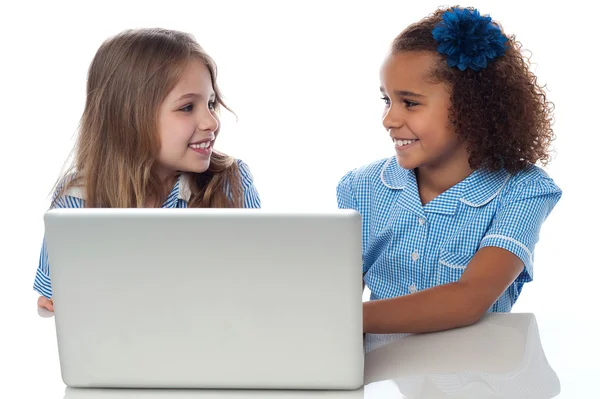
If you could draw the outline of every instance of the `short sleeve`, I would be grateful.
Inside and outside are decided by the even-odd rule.
[[[240,160],[238,160],[238,165],[241,175],[242,187],[243,191],[244,201],[243,208],[261,208],[261,200],[258,192],[255,186],[253,176],[247,164]]]
[[[503,248],[511,252],[520,258],[526,268],[516,280],[522,282],[530,282],[533,278],[534,248],[538,241],[541,227],[562,196],[562,190],[548,177],[543,177],[533,181],[521,182],[512,189],[503,200],[489,229],[480,244],[480,248],[492,246]]]
[[[340,180],[336,188],[336,192],[338,208],[343,209],[351,209],[358,210],[356,204],[353,192],[353,181],[354,171],[350,171],[343,176]]]
[[[338,209],[350,209],[359,211],[354,194],[354,188],[353,188],[355,177],[355,171],[350,171],[341,178],[336,188]],[[365,225],[365,216],[361,211],[362,225],[362,250],[363,256],[366,248],[367,240]],[[365,263],[363,257],[363,263],[362,270],[363,274],[367,273],[370,267]]]
[[[48,299],[52,297],[52,293],[49,268],[47,251],[45,237],[42,243],[38,265],[34,281],[34,290],[40,294]]]
[[[50,276],[50,266],[48,260],[48,255],[45,237],[42,242],[42,247],[40,253],[38,264],[33,286],[34,290],[41,295],[49,299],[52,297],[52,292]],[[52,200],[52,204],[51,208],[83,208],[84,203],[82,199],[78,197],[66,195],[56,199],[56,193],[55,193]],[[57,190],[57,193],[60,189],[60,186]]]

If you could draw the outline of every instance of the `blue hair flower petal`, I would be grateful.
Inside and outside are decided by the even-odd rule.
[[[485,69],[491,61],[505,54],[505,44],[508,40],[499,27],[495,25],[490,16],[481,16],[477,9],[472,10],[465,8],[463,9],[453,9],[444,13],[441,22],[436,25],[432,31],[432,35],[438,44],[437,51],[446,56],[448,67],[457,67],[462,71],[470,68],[475,71]]]

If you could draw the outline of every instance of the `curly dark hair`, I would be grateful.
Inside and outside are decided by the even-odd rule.
[[[529,60],[521,52],[521,43],[517,42],[514,36],[505,35],[508,39],[505,54],[489,63],[487,68],[477,72],[470,69],[463,71],[448,66],[445,57],[437,51],[438,43],[433,39],[432,31],[437,23],[442,21],[442,14],[452,9],[465,9],[458,6],[447,8],[441,8],[429,16],[411,25],[395,38],[392,45],[392,53],[412,51],[419,52],[424,51],[437,53],[438,60],[430,72],[431,81],[435,83],[447,83],[451,91],[449,117],[451,123],[460,138],[466,141],[470,156],[469,161],[471,168],[480,169],[497,170],[503,168],[510,172],[515,172],[539,161],[545,166],[549,160],[549,147],[554,138],[552,126],[554,105],[547,100],[543,86],[538,85],[536,76],[529,70]],[[471,11],[475,9],[467,7]]]

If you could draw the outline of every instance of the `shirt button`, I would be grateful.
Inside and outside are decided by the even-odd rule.
[[[419,218],[419,223],[420,225],[424,225],[425,223],[425,219],[423,218]]]
[[[409,292],[411,293],[415,293],[417,290],[417,288],[415,284],[411,284],[409,287]]]
[[[419,257],[419,255],[417,251],[413,252],[411,256],[413,261],[417,261]]]

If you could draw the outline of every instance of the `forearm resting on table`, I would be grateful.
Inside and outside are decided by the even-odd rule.
[[[524,267],[522,261],[515,255],[505,249],[493,247],[485,247],[479,250],[467,267],[459,281],[437,286],[415,293],[394,298],[367,302],[363,303],[363,328],[365,333],[421,333],[438,331],[467,326],[475,323],[481,319],[498,298],[517,277]]]
[[[434,287],[415,293],[394,298],[364,302],[363,307],[363,326],[365,333],[379,333],[383,334],[396,333],[421,333],[445,330],[469,325],[475,323],[486,313],[489,306],[482,305],[482,301],[477,299],[477,290],[465,283],[455,282]]]

